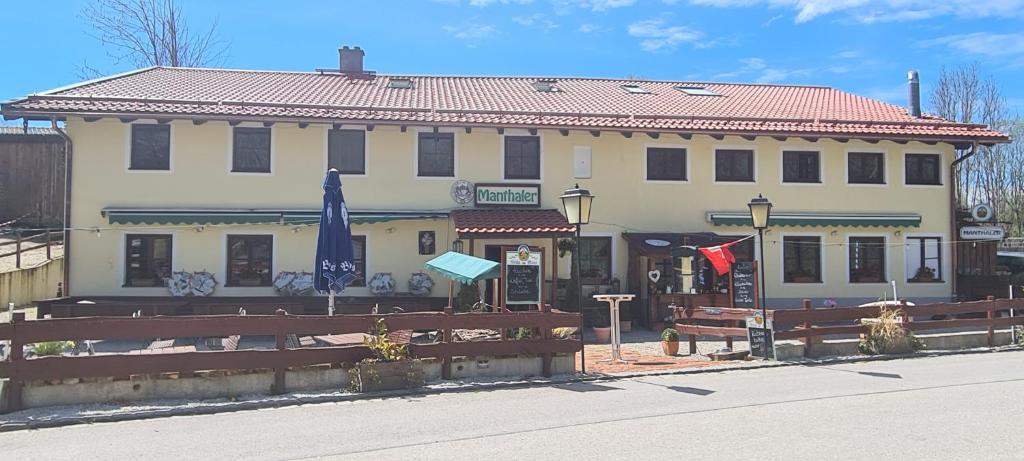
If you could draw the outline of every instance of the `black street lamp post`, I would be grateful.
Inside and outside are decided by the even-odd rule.
[[[760,291],[762,315],[764,319],[766,331],[768,320],[766,310],[765,279],[764,254],[764,242],[763,240],[764,230],[768,227],[772,203],[760,194],[748,203],[753,226],[758,232],[760,249],[758,267],[760,274]]]
[[[567,221],[575,227],[574,249],[572,253],[574,261],[577,287],[577,304],[580,315],[580,326],[579,331],[581,343],[581,372],[586,374],[585,361],[585,347],[583,343],[584,334],[582,280],[580,262],[580,242],[581,226],[589,223],[592,202],[594,197],[588,190],[580,189],[577,183],[572,189],[568,189],[560,196]]]

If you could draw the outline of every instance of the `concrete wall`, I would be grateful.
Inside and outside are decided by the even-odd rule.
[[[36,300],[51,298],[56,294],[58,285],[63,279],[63,267],[64,261],[62,257],[58,257],[35,267],[4,272],[0,272],[0,305],[5,310],[11,301],[17,306],[29,305]]]
[[[544,208],[560,208],[559,193],[577,181],[596,195],[591,224],[584,228],[584,235],[613,237],[613,276],[626,280],[627,250],[622,231],[711,232],[727,235],[747,235],[752,231],[745,227],[712,225],[705,217],[708,211],[744,211],[750,198],[761,192],[773,201],[775,212],[918,213],[924,217],[919,228],[774,227],[766,236],[767,293],[771,298],[788,301],[803,298],[876,299],[886,288],[886,284],[852,284],[847,281],[848,237],[853,236],[884,236],[889,246],[886,278],[898,280],[900,295],[913,299],[949,299],[951,270],[948,248],[943,247],[944,283],[907,283],[903,243],[908,236],[929,235],[949,240],[948,164],[954,156],[951,145],[889,142],[776,140],[764,135],[751,142],[731,135],[720,141],[698,134],[689,141],[668,133],[654,139],[639,133],[629,138],[608,131],[597,138],[586,132],[541,130],[541,201]],[[272,128],[272,174],[229,173],[231,127],[227,123],[211,122],[197,126],[186,120],[171,121],[171,172],[135,172],[127,170],[130,125],[111,118],[89,123],[71,116],[67,127],[75,142],[73,225],[81,228],[110,227],[99,211],[105,207],[252,208],[319,208],[329,125],[275,124]],[[415,177],[417,128],[379,126],[367,134],[367,175],[344,177],[344,193],[353,210],[448,210],[456,207],[449,194],[454,179],[467,179],[474,182],[502,182],[503,137],[493,129],[453,130],[456,142],[456,177],[440,179]],[[264,226],[209,227],[197,233],[194,226],[122,226],[97,236],[81,231],[73,251],[71,291],[73,295],[127,295],[166,294],[165,289],[121,288],[124,232],[174,232],[175,269],[208,269],[224,279],[226,233],[274,232],[278,239],[274,271],[309,269],[312,260],[316,227]],[[427,258],[418,256],[415,243],[418,230],[435,230],[440,253],[455,236],[447,222],[441,221],[408,221],[354,226],[354,233],[368,236],[370,273],[392,272],[402,284]],[[811,235],[822,236],[824,284],[791,284],[781,282],[782,236]],[[688,182],[661,182],[645,180],[645,151],[648,146],[680,146],[688,149]],[[721,147],[754,148],[756,160],[756,183],[715,183],[713,149]],[[781,183],[781,151],[791,149],[821,151],[823,182],[819,185]],[[846,179],[846,153],[853,151],[885,153],[886,185],[848,185]],[[905,153],[940,153],[943,158],[942,186],[907,186],[902,183]],[[588,146],[592,152],[592,179],[573,178],[573,154],[575,146]],[[271,295],[269,288],[218,289],[220,295]],[[562,261],[561,275],[568,275],[567,261]],[[477,241],[476,254],[481,254],[484,241]],[[352,289],[352,295],[364,295],[366,290]],[[509,129],[504,135],[527,134]],[[521,241],[486,242],[516,244]]]

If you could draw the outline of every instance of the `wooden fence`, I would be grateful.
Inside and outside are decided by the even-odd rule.
[[[58,230],[48,229],[41,232],[35,232],[29,235],[24,235],[22,230],[16,229],[13,231],[14,239],[12,242],[0,243],[0,258],[9,257],[13,256],[15,259],[15,268],[20,269],[22,266],[22,255],[26,252],[42,248],[46,248],[46,260],[52,259],[52,246],[63,242],[63,230]]]
[[[1024,325],[1024,299],[997,299],[990,297],[983,301],[914,305],[904,305],[898,308],[904,313],[904,327],[911,331],[942,330],[964,328],[978,328],[987,332],[989,346],[994,345],[995,329]],[[814,308],[809,300],[804,300],[802,309],[777,309],[767,311],[774,327],[774,340],[801,339],[805,346],[805,355],[810,355],[815,343],[828,336],[845,336],[858,335],[868,331],[868,325],[855,323],[861,319],[878,317],[880,307],[859,307]],[[696,340],[698,336],[725,338],[730,348],[734,337],[746,337],[746,329],[738,327],[740,321],[755,314],[759,310],[751,309],[707,307],[679,308],[674,310],[675,328],[680,334],[689,336],[691,354],[696,353]],[[1016,316],[998,316],[1011,309],[1015,310]],[[717,325],[706,325],[713,322]]]
[[[25,381],[72,378],[115,377],[172,372],[187,376],[201,370],[273,369],[275,374],[273,391],[280,394],[285,388],[285,373],[288,368],[324,364],[355,363],[372,355],[365,346],[311,347],[286,348],[286,336],[293,335],[364,333],[369,332],[377,319],[384,319],[389,330],[422,330],[439,331],[439,342],[409,345],[410,355],[416,358],[439,358],[442,362],[442,378],[450,378],[452,356],[484,356],[529,355],[542,357],[542,373],[550,377],[553,353],[576,353],[582,347],[579,339],[557,339],[552,336],[551,328],[579,326],[579,314],[554,311],[537,312],[471,313],[432,312],[374,315],[296,316],[281,310],[275,315],[245,315],[118,318],[104,317],[24,321],[24,314],[15,315],[13,323],[0,324],[0,341],[9,340],[11,350],[6,361],[0,361],[0,378],[9,378],[7,410],[12,411],[21,407],[21,390]],[[57,356],[26,359],[21,352],[26,344],[63,340],[124,340],[162,338],[228,337],[232,335],[253,335],[274,336],[277,348],[227,351],[202,351],[155,354],[119,354],[84,356]],[[540,331],[538,337],[529,339],[457,342],[452,339],[452,329],[502,329],[524,327]]]
[[[143,316],[200,315],[237,314],[244,307],[248,315],[272,315],[278,309],[283,309],[291,314],[324,315],[327,311],[327,296],[220,296],[198,297],[148,296],[77,296],[36,300],[39,317],[51,316],[55,318],[110,316],[131,316],[139,310]],[[402,312],[442,311],[448,298],[436,297],[392,296],[378,297],[356,297],[338,296],[336,300],[338,314],[362,314],[371,313],[374,306],[379,307],[379,313],[392,313],[394,307],[400,307]]]

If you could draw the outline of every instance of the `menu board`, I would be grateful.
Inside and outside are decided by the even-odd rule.
[[[541,304],[541,253],[530,250],[528,246],[522,245],[515,251],[507,251],[505,257],[505,275],[504,279],[505,291],[505,305],[522,304]]]
[[[750,308],[755,307],[756,294],[754,285],[755,281],[753,262],[737,262],[733,265],[732,274],[732,290],[734,307]]]
[[[748,321],[747,326],[747,334],[751,357],[774,359],[773,332],[771,328],[756,327],[753,322]]]

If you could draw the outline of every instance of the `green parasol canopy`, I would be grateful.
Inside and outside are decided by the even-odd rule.
[[[500,265],[496,262],[455,252],[449,251],[425,263],[425,267],[455,281],[467,284],[480,280],[491,279],[500,277]]]

